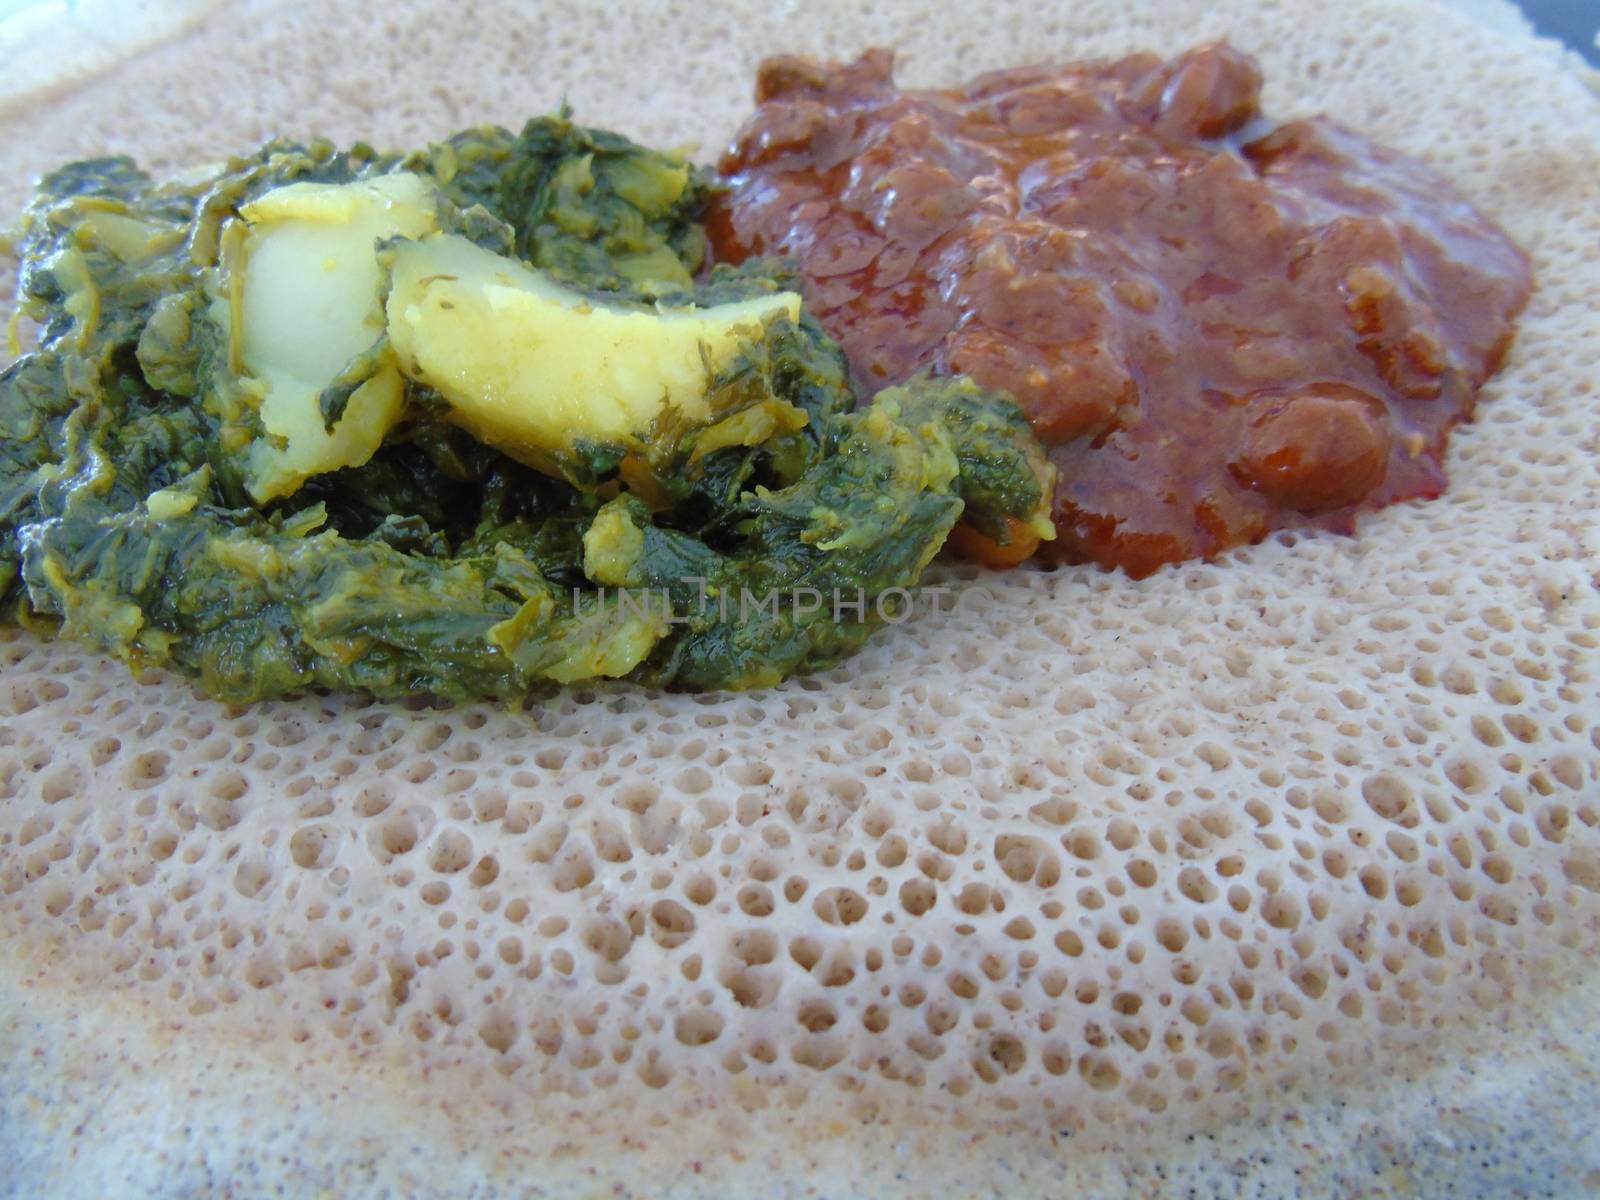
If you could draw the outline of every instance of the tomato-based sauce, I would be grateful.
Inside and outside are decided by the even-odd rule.
[[[845,347],[859,386],[868,394],[928,367],[1010,392],[1027,412],[1059,467],[1054,554],[1144,575],[1167,563],[1212,555],[1286,525],[1309,524],[1350,532],[1358,511],[1443,491],[1442,458],[1450,428],[1471,414],[1478,387],[1500,364],[1531,286],[1526,258],[1431,170],[1321,118],[1273,126],[1259,115],[1260,72],[1250,57],[1219,43],[1164,62],[1152,55],[990,73],[957,90],[901,92],[891,81],[891,55],[876,50],[843,67],[784,57],[761,65],[757,109],[720,165],[728,186],[707,217],[714,251],[724,261],[771,253],[797,261],[812,310]]]

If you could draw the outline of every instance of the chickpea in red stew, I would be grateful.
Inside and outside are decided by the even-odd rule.
[[[708,216],[714,252],[725,261],[772,253],[796,260],[813,310],[847,350],[858,385],[868,394],[928,367],[1009,391],[1026,410],[1060,469],[1053,554],[1146,575],[1166,563],[1213,555],[1291,524],[1351,531],[1358,512],[1444,490],[1442,459],[1450,428],[1471,415],[1479,385],[1500,366],[1531,285],[1527,261],[1509,239],[1428,168],[1322,118],[1273,125],[1259,114],[1260,71],[1249,55],[1216,43],[1163,62],[1153,55],[993,72],[950,91],[900,91],[892,81],[892,55],[875,49],[847,66],[780,57],[760,66],[756,109],[720,165],[727,187]],[[958,543],[993,562],[1015,561],[1017,552],[967,531]]]

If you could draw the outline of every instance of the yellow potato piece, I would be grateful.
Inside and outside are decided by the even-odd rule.
[[[450,419],[480,439],[538,467],[543,456],[580,441],[613,444],[643,438],[670,409],[691,421],[710,421],[709,384],[778,315],[798,320],[800,296],[786,292],[708,308],[628,305],[597,300],[558,284],[547,275],[451,234],[397,246],[392,264],[393,282],[387,305],[390,339],[402,371],[437,390],[451,406]]]

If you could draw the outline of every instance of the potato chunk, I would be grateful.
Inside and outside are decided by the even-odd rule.
[[[435,185],[417,175],[400,173],[344,184],[294,183],[271,190],[239,210],[248,227],[229,261],[230,350],[242,392],[256,405],[262,433],[247,449],[245,485],[257,503],[291,494],[310,476],[366,462],[401,415],[404,387],[391,355],[384,347],[383,273],[377,261],[377,243],[395,236],[417,237],[437,228]],[[325,389],[340,383],[353,387],[341,416],[329,429],[319,400]]]
[[[439,392],[450,406],[449,418],[476,437],[536,467],[580,443],[626,445],[645,438],[666,417],[705,423],[714,418],[708,397],[710,383],[778,316],[798,320],[801,297],[789,291],[707,308],[628,304],[589,296],[562,286],[541,272],[454,235],[439,235],[395,247],[387,308],[390,339],[402,371]]]

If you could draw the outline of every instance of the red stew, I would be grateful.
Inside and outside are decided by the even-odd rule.
[[[847,350],[857,382],[868,394],[928,367],[1009,391],[1026,410],[1062,472],[1054,507],[1058,555],[1145,575],[1166,563],[1213,555],[1289,524],[1310,524],[1350,532],[1358,511],[1443,491],[1442,457],[1450,428],[1471,414],[1478,386],[1500,365],[1531,286],[1526,258],[1431,170],[1321,118],[1273,126],[1259,116],[1260,71],[1249,56],[1217,43],[1164,62],[1151,55],[991,73],[950,91],[899,91],[884,50],[839,67],[796,57],[768,60],[758,72],[758,109],[720,165],[728,186],[708,216],[714,252],[725,261],[772,253],[798,262],[812,309]]]

